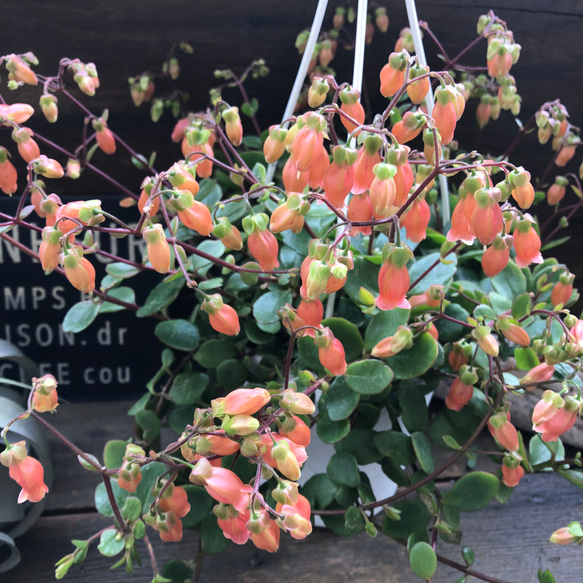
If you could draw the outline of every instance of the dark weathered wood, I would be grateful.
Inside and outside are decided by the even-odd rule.
[[[522,583],[535,581],[537,568],[551,569],[560,583],[579,583],[583,564],[580,548],[574,547],[559,547],[548,543],[548,537],[552,531],[580,517],[583,492],[556,476],[540,474],[526,477],[505,506],[494,502],[480,512],[463,515],[461,527],[464,533],[463,544],[473,547],[476,556],[475,569],[507,581]],[[409,570],[405,548],[379,534],[375,540],[363,535],[351,538],[341,538],[317,528],[306,541],[295,541],[283,535],[280,551],[274,555],[255,549],[250,543],[242,547],[233,545],[223,554],[205,559],[202,579],[203,583],[217,583],[227,580],[259,582],[276,576],[281,583],[349,583],[353,581],[411,583],[417,580]],[[60,557],[71,552],[70,538],[85,539],[108,524],[93,513],[41,518],[32,530],[19,540],[24,562],[11,574],[9,580],[21,583],[41,583],[53,581],[53,563]],[[150,583],[151,572],[144,552],[144,566],[132,577],[119,570],[107,571],[112,559],[104,559],[92,548],[83,567],[72,569],[67,579],[72,583],[93,583],[98,580],[110,583]],[[162,545],[156,533],[150,533],[160,565],[174,556],[188,560],[196,554],[197,536],[189,531],[181,543]],[[440,564],[433,583],[451,583],[460,576],[456,571]],[[458,548],[439,541],[438,552],[457,562],[462,562]]]

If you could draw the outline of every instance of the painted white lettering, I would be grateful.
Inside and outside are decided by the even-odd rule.
[[[3,287],[4,303],[5,310],[16,310],[20,309],[24,310],[26,309],[25,298],[25,290],[24,286],[19,286],[16,290],[15,296],[11,288],[7,287]]]
[[[104,326],[99,329],[97,333],[97,340],[100,345],[104,346],[108,346],[112,345],[111,321],[107,320]]]

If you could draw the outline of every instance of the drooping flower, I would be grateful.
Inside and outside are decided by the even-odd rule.
[[[213,467],[207,459],[203,457],[197,461],[192,470],[189,477],[189,481],[197,485],[202,485],[210,496],[219,502],[232,505],[237,511],[242,511],[248,508],[251,488],[245,485],[235,473],[228,469],[220,467]]]
[[[147,245],[147,256],[153,268],[159,273],[165,274],[169,271],[171,263],[171,254],[170,247],[166,239],[162,225],[158,223],[145,228],[142,232],[143,237]]]
[[[391,310],[397,307],[407,309],[411,307],[406,298],[406,294],[409,288],[410,280],[406,264],[413,256],[411,250],[405,246],[396,246],[388,243],[383,250],[383,263],[379,272],[378,278],[379,292],[376,302],[377,307],[382,310]]]
[[[33,404],[35,411],[40,413],[45,412],[50,412],[54,411],[58,405],[58,396],[56,388],[57,388],[58,384],[54,376],[50,374],[46,374],[39,378],[32,378],[33,388]]]
[[[365,116],[365,112],[360,100],[360,92],[349,86],[342,90],[339,95],[341,102],[341,106],[340,110],[345,113],[353,119],[360,125],[364,124]],[[356,128],[358,126],[348,120],[343,115],[340,118],[343,126],[344,126],[348,133],[352,133]]]
[[[344,348],[341,342],[335,337],[330,329],[326,327],[321,331],[318,332],[315,339],[315,343],[319,350],[319,359],[322,366],[329,371],[332,376],[342,376],[346,371],[347,366]]]
[[[278,244],[276,239],[272,232],[267,229],[269,218],[265,213],[260,213],[243,219],[243,227],[248,234],[247,245],[250,253],[258,262],[264,271],[271,271],[279,266],[278,255]]]
[[[237,312],[231,306],[224,304],[221,294],[214,294],[202,302],[201,309],[209,315],[209,322],[212,328],[219,333],[231,336],[239,334],[240,330],[240,324]]]
[[[41,463],[36,459],[28,455],[25,441],[21,441],[11,445],[0,454],[0,463],[9,468],[9,474],[10,478],[17,482],[22,489],[18,498],[18,503],[22,503],[26,501],[34,502],[38,502],[43,499],[48,491],[48,487],[44,484],[44,469]]]
[[[516,252],[516,264],[520,267],[526,267],[532,263],[541,263],[543,259],[540,252],[541,246],[541,239],[529,220],[521,220],[518,224],[513,234],[514,244],[514,248]]]
[[[510,421],[510,412],[506,412],[502,411],[491,416],[488,422],[488,428],[492,436],[497,440],[500,445],[512,453],[519,450],[519,439],[517,431],[515,427]]]
[[[247,388],[240,388],[232,391],[224,398],[214,399],[211,403],[213,410],[213,415],[221,417],[225,415],[252,415],[258,411],[269,402],[271,398],[270,394],[266,389],[260,388],[249,389]]]

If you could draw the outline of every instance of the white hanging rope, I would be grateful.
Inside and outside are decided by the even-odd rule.
[[[415,49],[420,65],[427,66],[427,62],[422,41],[417,14],[415,0],[405,0],[409,23],[409,27],[412,34]],[[439,180],[442,204],[442,220],[445,226],[450,220],[450,214],[449,197],[447,181],[445,176],[440,174]],[[428,113],[431,117],[434,106],[433,92],[431,86],[425,100]]]
[[[358,0],[357,17],[357,22],[355,44],[355,50],[353,72],[353,79],[352,84],[353,88],[361,92],[362,88],[365,46],[367,17],[367,0]]]
[[[307,43],[302,58],[299,69],[282,118],[282,125],[287,128],[289,124],[287,121],[292,115],[303,85],[314,50],[321,29],[324,16],[327,6],[328,0],[319,0]],[[269,183],[273,178],[277,164],[276,162],[268,166],[266,177],[266,182]]]
[[[355,45],[352,88],[360,92],[362,91],[364,60],[366,33],[368,0],[358,0]],[[325,318],[331,318],[334,312],[336,292],[332,292],[327,298],[325,314]],[[353,137],[350,141],[350,147],[355,147],[357,140]]]

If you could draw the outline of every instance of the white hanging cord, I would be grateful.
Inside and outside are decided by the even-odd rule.
[[[353,73],[353,79],[352,84],[353,88],[361,92],[362,88],[363,73],[367,17],[367,0],[359,0],[357,10],[357,22],[355,44],[355,49]]]
[[[420,65],[427,66],[427,62],[422,41],[417,14],[415,0],[405,0],[409,23],[409,27],[412,34],[415,49]],[[449,197],[447,181],[445,176],[440,174],[439,180],[442,204],[442,220],[445,226],[450,220],[450,214]],[[431,86],[425,100],[429,116],[431,116],[434,106],[433,92]]]
[[[308,67],[313,55],[314,49],[321,29],[324,16],[328,4],[328,0],[319,0],[307,43],[302,58],[299,69],[282,118],[282,125],[287,128],[290,122],[286,122],[292,115],[308,71]],[[266,182],[269,183],[273,178],[277,164],[276,162],[268,166],[266,177]]]
[[[362,91],[364,60],[368,4],[368,0],[358,0],[356,27],[355,48],[353,72],[352,88],[360,92]],[[334,292],[329,295],[326,303],[325,318],[331,318],[334,312],[336,292]],[[353,137],[350,141],[350,147],[355,147],[356,139]]]

